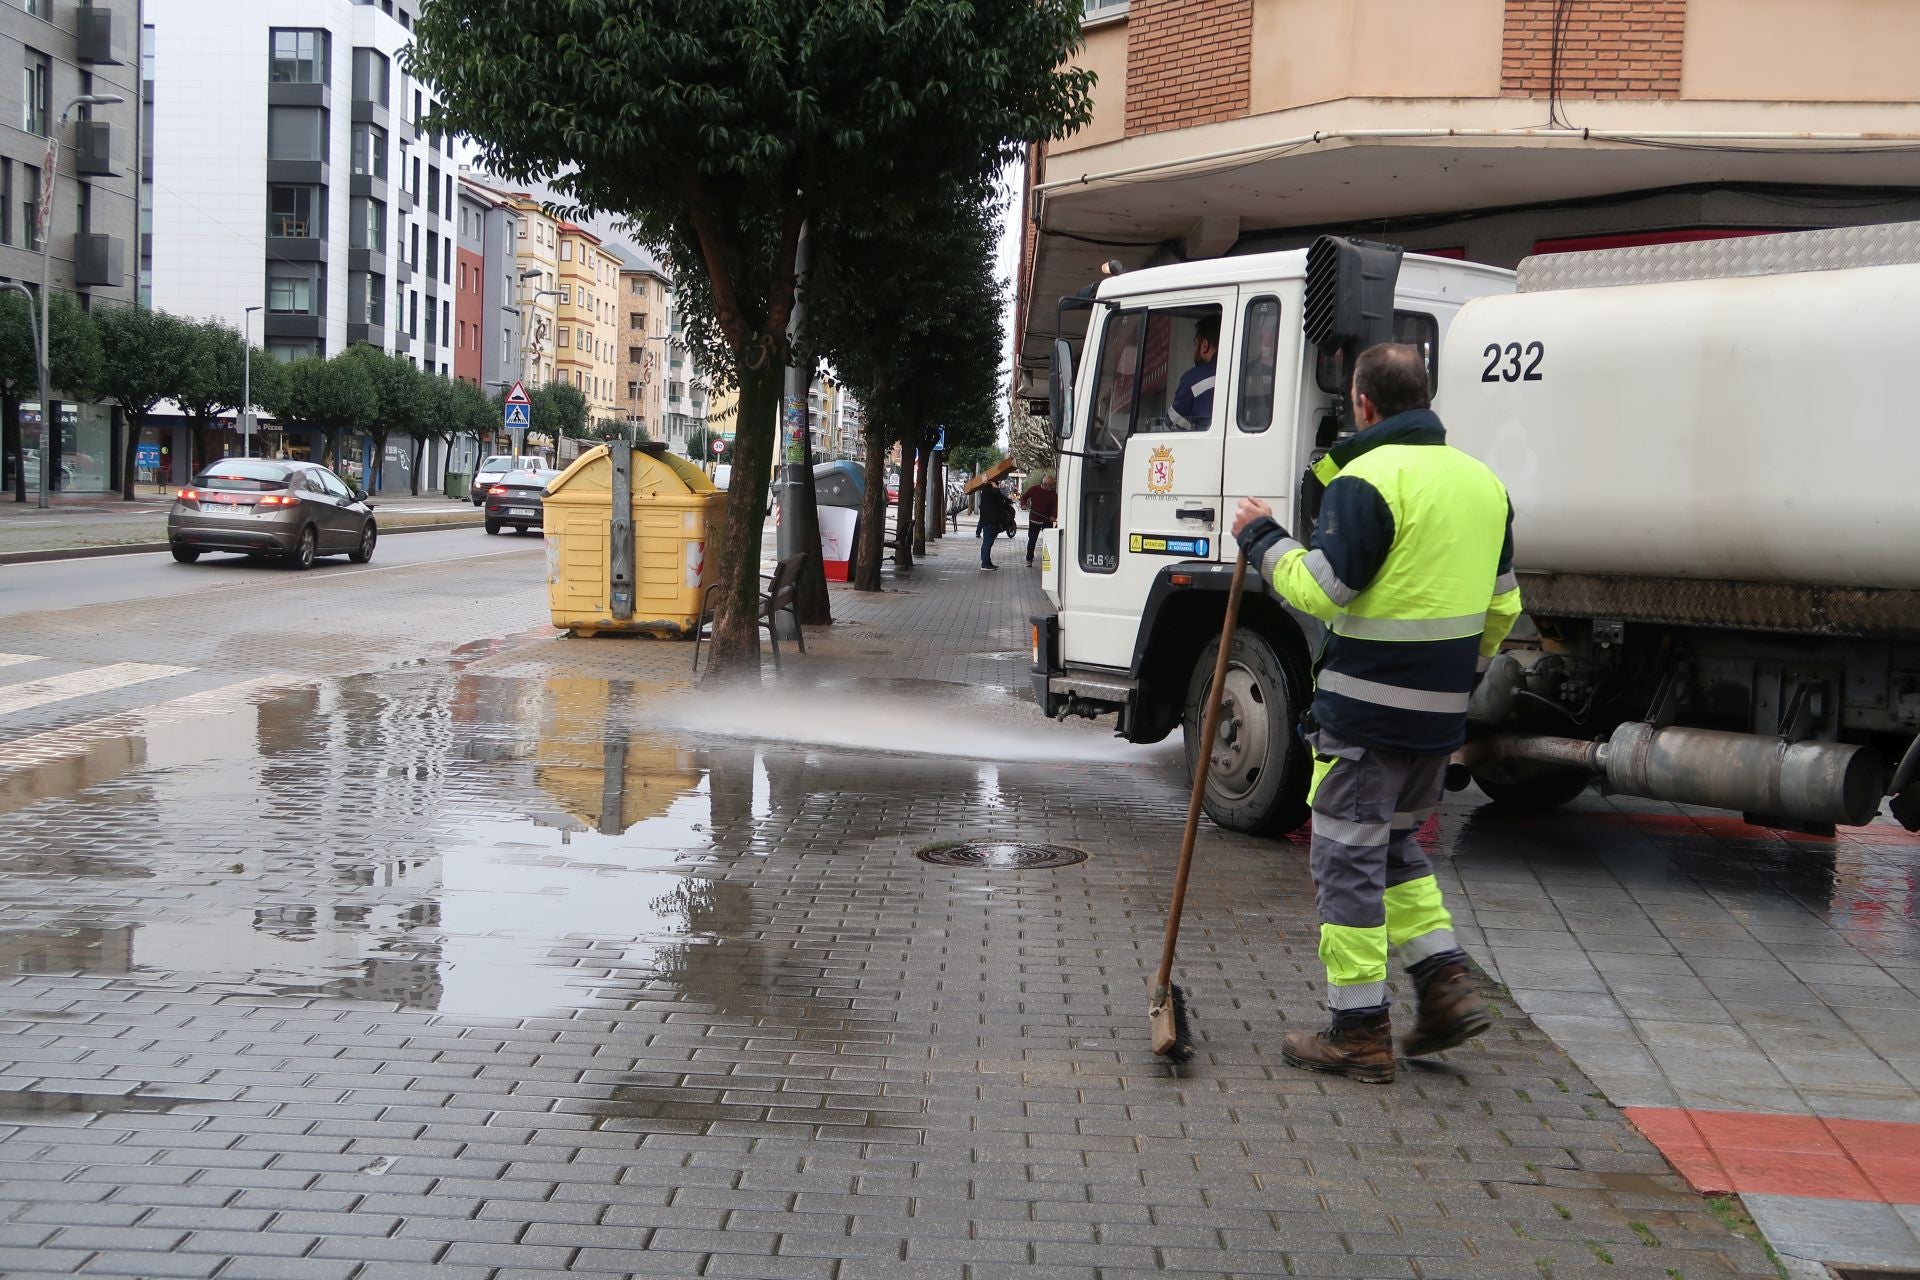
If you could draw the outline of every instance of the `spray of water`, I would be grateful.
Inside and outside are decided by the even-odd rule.
[[[1030,704],[914,698],[854,689],[723,691],[684,695],[653,704],[645,717],[650,725],[696,735],[839,748],[888,754],[911,754],[1004,762],[1153,763],[1178,749],[1176,741],[1149,746],[1132,745],[1112,736],[1110,726],[1046,721]]]

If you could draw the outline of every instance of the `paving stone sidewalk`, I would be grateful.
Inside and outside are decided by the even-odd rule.
[[[1133,1280],[1150,1275],[1489,1278],[1773,1276],[1761,1249],[1729,1232],[1553,1043],[1505,999],[1493,1034],[1384,1088],[1304,1075],[1280,1063],[1281,1033],[1323,1020],[1312,896],[1301,845],[1205,833],[1179,964],[1198,1013],[1199,1057],[1175,1071],[1146,1051],[1145,998],[1185,803],[1174,757],[1114,744],[1099,727],[1044,725],[1024,703],[1026,616],[1043,606],[1029,570],[981,574],[961,537],[877,597],[835,591],[836,622],[764,693],[710,715],[687,690],[687,646],[638,640],[570,641],[521,625],[446,662],[319,677],[209,724],[198,751],[43,792],[0,827],[0,1090],[0,1272],[12,1275],[511,1278],[543,1274],[917,1280]],[[1040,839],[1086,850],[1089,861],[1048,872],[940,869],[911,856],[930,842],[963,837]]]

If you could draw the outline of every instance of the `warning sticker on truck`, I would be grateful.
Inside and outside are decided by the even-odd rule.
[[[1134,533],[1129,535],[1129,551],[1140,554],[1192,557],[1207,557],[1210,553],[1210,539],[1203,537],[1184,537]]]

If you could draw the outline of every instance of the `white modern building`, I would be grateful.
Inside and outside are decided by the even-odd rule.
[[[147,191],[151,234],[143,238],[141,270],[155,308],[247,325],[254,339],[284,359],[335,355],[357,341],[404,354],[425,370],[453,376],[457,185],[452,141],[417,126],[435,104],[432,90],[401,69],[399,54],[409,41],[420,0],[145,0],[152,119]]]

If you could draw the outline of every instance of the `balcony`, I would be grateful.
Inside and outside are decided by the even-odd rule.
[[[114,31],[112,10],[84,5],[76,11],[76,56],[79,61],[101,65],[117,64],[118,60],[114,55]]]
[[[107,121],[80,121],[76,128],[76,173],[88,177],[108,177],[117,176],[111,161],[112,139],[112,126]]]
[[[120,287],[126,283],[123,268],[123,243],[119,238],[100,233],[76,233],[74,246],[75,280],[76,287]]]

